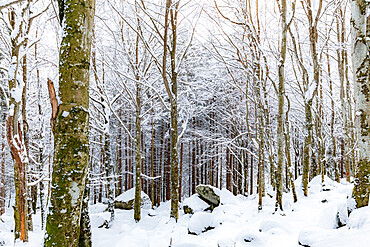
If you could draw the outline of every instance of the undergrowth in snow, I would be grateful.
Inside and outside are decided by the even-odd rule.
[[[178,247],[238,247],[242,246],[289,247],[298,247],[300,243],[307,246],[316,247],[361,247],[370,246],[370,206],[354,210],[348,217],[347,207],[348,199],[354,186],[344,181],[338,184],[326,177],[324,191],[322,187],[320,177],[316,177],[310,182],[309,195],[306,199],[301,191],[300,178],[296,182],[298,197],[298,202],[294,204],[290,193],[285,193],[283,197],[284,203],[284,213],[274,213],[275,200],[273,191],[267,190],[269,195],[263,198],[263,211],[257,212],[258,197],[254,195],[247,197],[239,195],[235,196],[225,190],[221,190],[221,205],[217,207],[211,212],[198,212],[193,215],[185,214],[181,209],[178,223],[169,218],[170,202],[162,203],[157,209],[142,209],[142,220],[137,224],[133,219],[133,210],[116,210],[116,218],[110,229],[98,228],[105,220],[109,220],[109,212],[105,212],[106,204],[90,205],[90,213],[92,225],[92,236],[93,246],[126,247],[165,247],[169,246]],[[1,216],[0,227],[0,246],[13,246],[13,225],[12,210],[8,208],[6,214]],[[39,213],[34,218],[34,232],[30,232],[30,243],[22,245],[28,247],[41,246],[44,233],[40,230]],[[338,222],[339,217],[346,226],[339,227]],[[193,231],[193,234],[189,234],[189,230]]]

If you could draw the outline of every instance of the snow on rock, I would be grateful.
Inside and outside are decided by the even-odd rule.
[[[149,209],[148,212],[148,216],[155,217],[153,216],[157,216],[157,212],[154,210],[153,209]]]
[[[103,222],[109,221],[109,216],[104,214],[94,214],[90,215],[90,220],[93,228],[94,227],[98,227],[103,225],[105,223]]]
[[[219,223],[217,219],[213,214],[204,212],[196,212],[190,219],[188,225],[188,233],[191,234],[198,235],[209,230],[211,230],[215,228]]]
[[[237,197],[231,192],[228,190],[224,188],[220,191],[220,200],[221,204],[225,205],[228,204],[234,204],[234,205],[239,203],[239,201]]]
[[[309,182],[309,193],[312,194],[318,193],[321,191],[329,191],[333,189],[337,186],[336,182],[332,180],[327,176],[324,177],[324,182],[322,185],[322,179],[321,175],[319,175],[315,177]]]
[[[220,239],[219,239],[217,243],[218,247],[234,247],[235,245],[235,241],[229,237],[224,237]]]
[[[213,208],[218,206],[220,203],[220,195],[221,193],[219,189],[210,185],[198,185],[196,188],[196,192],[199,194],[200,198],[206,202],[213,207]]]
[[[325,234],[325,230],[321,228],[317,227],[309,227],[300,231],[299,235],[298,240],[299,245],[304,246],[311,247],[315,245],[315,243],[319,242]]]
[[[350,217],[349,215],[347,227],[350,229],[358,229],[363,228],[366,226],[370,228],[370,206],[366,206],[355,210],[351,212]]]
[[[279,222],[275,220],[272,220],[268,219],[261,222],[259,229],[260,232],[264,232],[272,234],[282,233],[286,233],[290,231],[284,226],[284,225]]]
[[[251,229],[245,229],[241,231],[236,238],[237,242],[241,244],[241,246],[252,246],[256,247],[261,246],[265,246],[264,241],[265,243],[265,238],[266,238],[264,234],[255,230]]]
[[[203,247],[202,245],[192,242],[188,242],[190,243],[184,243],[176,244],[176,243],[171,246],[175,247]]]
[[[195,212],[199,212],[207,210],[209,207],[210,209],[210,205],[200,198],[198,194],[195,194],[190,197],[185,199],[182,204],[183,209],[186,214],[194,214]]]
[[[338,227],[341,227],[347,224],[348,220],[348,213],[347,204],[344,200],[344,202],[338,202],[337,207],[337,221]]]
[[[135,196],[135,187],[133,188],[128,190],[123,193],[117,197],[115,199],[114,204],[115,208],[128,210],[133,209],[134,202]],[[150,209],[152,204],[150,199],[148,195],[142,191],[141,192],[141,207],[146,209]]]
[[[334,229],[338,227],[337,214],[337,206],[334,204],[330,204],[328,207],[324,208],[321,212],[320,217],[318,221],[317,226],[326,229]]]

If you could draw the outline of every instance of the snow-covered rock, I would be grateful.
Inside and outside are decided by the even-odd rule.
[[[325,231],[324,229],[317,227],[307,227],[309,228],[304,228],[304,229],[300,231],[298,239],[298,244],[302,246],[309,247],[313,246],[316,243],[321,239]]]
[[[115,208],[129,210],[133,209],[134,202],[135,196],[135,187],[133,188],[128,190],[123,193],[117,197],[115,199],[114,204]],[[141,207],[145,209],[150,209],[152,204],[150,199],[148,195],[142,191],[141,192]]]
[[[187,214],[195,214],[193,213],[204,211],[210,208],[210,205],[200,198],[198,194],[195,194],[190,197],[185,199],[182,204],[183,209],[186,215]]]
[[[346,225],[348,221],[348,212],[347,203],[344,201],[340,202],[338,202],[337,207],[337,221],[338,227],[341,227]]]
[[[148,216],[155,217],[153,216],[157,216],[157,212],[154,210],[153,209],[149,209],[148,212]]]
[[[322,177],[323,176],[319,175],[315,177],[309,182],[309,194],[318,193],[321,191],[330,191],[336,187],[336,182],[331,179],[327,176],[324,176],[324,183],[322,183]]]
[[[200,198],[206,202],[213,207],[213,208],[218,206],[220,203],[220,190],[217,188],[210,185],[198,185],[196,188],[196,192],[199,194]]]
[[[268,219],[261,222],[259,229],[260,232],[264,232],[272,234],[281,233],[286,233],[290,231],[284,225],[279,222],[275,220],[270,220]]]
[[[337,209],[336,205],[332,204],[331,203],[328,207],[324,208],[320,214],[320,217],[318,221],[317,226],[326,229],[335,229],[338,227],[337,214]]]
[[[358,229],[362,228],[367,225],[368,226],[370,226],[370,206],[366,206],[352,211],[348,219],[347,227],[350,229]]]
[[[90,214],[90,219],[92,227],[98,227],[104,224],[105,221],[109,220],[109,216],[107,217],[106,215],[102,214],[92,214],[91,216]]]
[[[204,212],[196,212],[190,219],[188,223],[188,233],[191,234],[198,235],[209,230],[211,230],[215,228],[219,223],[217,219],[213,214]]]
[[[226,204],[230,204],[237,205],[239,203],[238,199],[233,193],[228,190],[224,188],[220,191],[220,200],[221,204],[226,205]]]
[[[264,243],[265,239],[263,233],[251,229],[249,230],[245,229],[240,232],[236,238],[237,242],[244,246],[247,244],[251,244],[247,246],[253,246],[255,247],[260,246],[264,246]]]
[[[235,245],[235,241],[229,237],[224,237],[220,239],[219,239],[217,243],[218,247],[234,247]]]

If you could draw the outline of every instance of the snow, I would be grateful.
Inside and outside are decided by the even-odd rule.
[[[331,190],[322,190],[321,176],[317,176],[309,184],[309,196],[305,198],[300,190],[301,177],[296,181],[298,198],[298,202],[294,204],[291,193],[284,193],[283,198],[285,207],[284,214],[275,213],[275,198],[263,197],[263,211],[257,212],[258,196],[254,195],[246,197],[241,195],[235,196],[222,188],[220,194],[222,203],[211,212],[197,212],[192,216],[180,210],[177,223],[169,217],[170,207],[170,201],[162,203],[158,208],[151,209],[143,208],[141,221],[136,223],[133,218],[133,210],[116,210],[115,219],[110,229],[98,228],[105,220],[109,220],[110,214],[105,211],[107,205],[103,204],[90,205],[90,214],[92,226],[92,236],[93,246],[108,246],[112,247],[124,245],[130,247],[166,247],[171,245],[177,247],[240,247],[244,246],[265,247],[299,247],[298,242],[313,247],[360,247],[369,246],[370,238],[370,206],[356,209],[348,217],[347,209],[351,202],[347,199],[354,185],[343,180],[339,184],[325,176],[325,187]],[[0,222],[0,243],[8,247],[13,246],[13,225],[12,209],[7,207],[6,214],[0,217],[4,222]],[[32,247],[41,246],[43,237],[39,222],[40,214],[34,215],[35,231],[30,233],[30,243],[23,245]],[[133,198],[135,190],[130,190],[117,197],[125,200]],[[348,225],[338,228],[337,216]],[[199,235],[188,234],[189,230]]]
[[[188,225],[188,227],[189,233],[198,235],[206,231],[214,228],[219,224],[217,221],[217,217],[214,215],[210,213],[204,212],[196,212],[190,219]]]
[[[308,102],[312,100],[317,87],[317,83],[314,79],[310,84],[307,91],[305,93],[305,102]]]
[[[133,199],[135,199],[135,187],[133,187],[133,188],[126,191],[120,195],[115,198],[115,201],[121,201],[125,202],[129,201]],[[146,192],[141,191],[141,198],[147,197],[148,198],[150,197],[145,193]]]
[[[193,211],[193,213],[198,212],[204,211],[206,209],[210,207],[210,205],[205,202],[201,199],[200,199],[198,194],[195,194],[190,197],[183,200],[182,207],[186,206],[192,209]]]
[[[370,207],[368,206],[369,207],[365,207],[354,210],[350,215],[348,219],[348,225],[347,225],[349,229],[355,229],[353,228],[360,229],[366,227],[370,228]]]
[[[62,113],[62,117],[65,117],[63,118],[68,117],[69,113],[70,112],[64,111]]]

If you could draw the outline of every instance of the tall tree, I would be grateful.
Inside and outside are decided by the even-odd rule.
[[[281,22],[281,34],[280,55],[280,59],[278,69],[279,82],[278,89],[278,99],[277,134],[278,154],[278,158],[276,178],[276,201],[275,210],[283,210],[282,204],[283,186],[283,182],[282,175],[283,171],[284,153],[284,73],[284,69],[286,57],[287,43],[287,21],[286,17],[287,7],[286,0],[281,0],[280,8]]]
[[[59,105],[57,111],[54,128],[55,148],[51,195],[51,204],[47,218],[44,246],[79,246],[79,242],[86,243],[80,240],[80,222],[89,161],[89,75],[92,35],[95,6],[95,0],[59,0],[59,7],[60,19],[63,29],[62,42],[60,48],[59,77]]]
[[[370,52],[369,48],[370,42],[370,18],[369,14],[370,8],[370,2],[363,0],[352,0],[352,18],[353,50],[353,61],[354,81],[356,89],[357,103],[356,110],[358,139],[358,158],[353,195],[356,201],[356,206],[359,207],[367,206],[369,204],[370,184]]]
[[[318,24],[321,14],[322,10],[323,0],[319,0],[317,10],[315,14],[313,11],[313,5],[311,0],[306,1],[301,1],[301,4],[305,12],[308,22],[308,32],[310,44],[310,50],[313,69],[313,79],[309,84],[306,80],[304,99],[304,103],[306,119],[305,137],[303,155],[303,179],[302,177],[303,191],[305,196],[308,196],[308,186],[310,165],[311,151],[312,142],[313,134],[313,128],[312,105],[314,97],[317,92],[318,85],[320,81],[320,64],[317,50],[318,34],[317,28]],[[317,168],[315,167],[311,167],[313,176],[316,176]]]
[[[15,227],[15,239],[18,239],[24,242],[28,241],[28,222],[27,218],[28,212],[26,173],[28,161],[24,135],[25,113],[24,101],[25,83],[20,67],[24,54],[24,49],[28,39],[27,35],[29,31],[30,23],[22,21],[27,15],[31,0],[19,5],[17,12],[13,7],[9,12],[9,29],[11,32],[11,61],[9,69],[9,75],[10,109],[7,121],[7,139],[14,162],[14,167],[15,187],[16,195],[14,215]]]

